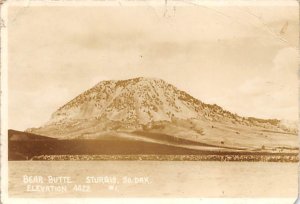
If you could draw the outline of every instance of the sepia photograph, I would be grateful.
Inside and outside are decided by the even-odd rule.
[[[93,198],[97,204],[105,198],[157,198],[195,198],[222,199],[210,203],[225,203],[226,199],[240,198],[269,199],[261,203],[295,203],[298,196],[298,176],[299,154],[298,122],[299,11],[298,1],[170,1],[160,1],[102,1],[74,2],[10,1],[4,2],[1,8],[1,190],[2,203],[18,203],[9,200],[16,199],[20,203],[32,203],[25,200],[34,198],[61,199],[55,203],[64,203],[64,199],[74,199]]]

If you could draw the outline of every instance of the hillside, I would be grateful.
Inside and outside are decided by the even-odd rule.
[[[287,162],[299,162],[297,149],[287,149],[283,152],[270,152],[265,150],[261,151],[248,151],[244,149],[224,148],[220,146],[215,146],[193,141],[182,139],[168,135],[139,132],[135,132],[135,138],[131,135],[117,134],[112,134],[103,136],[96,139],[58,139],[12,130],[8,130],[8,161],[21,160],[138,160],[181,161],[242,161]]]
[[[120,138],[126,137],[134,138],[140,141],[146,135],[148,139],[157,142],[162,140],[160,135],[167,135],[175,138],[179,141],[186,140],[203,144],[210,147],[217,146],[223,149],[242,149],[252,151],[259,151],[264,150],[278,152],[293,148],[298,147],[297,131],[284,125],[280,120],[272,119],[268,120],[250,117],[242,117],[225,110],[216,104],[213,105],[204,103],[185,92],[178,89],[174,86],[160,79],[144,78],[141,77],[132,79],[115,81],[103,81],[78,96],[63,106],[53,113],[49,122],[39,128],[33,128],[26,130],[28,132],[55,138],[64,139],[98,139],[112,134],[116,135]],[[154,139],[149,136],[156,135]]]

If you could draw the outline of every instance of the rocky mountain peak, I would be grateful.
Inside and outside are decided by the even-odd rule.
[[[192,97],[188,94],[179,90],[174,86],[160,79],[140,77],[126,80],[119,80],[103,81],[78,96],[57,110],[52,116],[50,123],[68,120],[86,119],[106,117],[107,119],[115,121],[123,121],[141,124],[146,124],[152,121],[158,121],[163,120],[170,121],[174,117],[183,119],[190,118],[196,118],[201,116],[199,111],[203,103]]]
[[[89,134],[97,134],[102,131],[115,130],[130,131],[134,131],[156,126],[172,127],[173,125],[187,128],[191,128],[197,132],[200,126],[194,124],[204,124],[209,127],[214,128],[213,123],[223,123],[227,128],[227,125],[263,128],[270,130],[296,132],[287,128],[279,120],[271,119],[267,120],[249,117],[250,118],[243,117],[225,110],[216,104],[206,104],[195,98],[185,92],[178,89],[174,86],[160,79],[139,77],[125,80],[117,80],[101,81],[93,87],[79,95],[72,100],[61,107],[57,111],[53,113],[50,121],[40,128],[27,130],[36,133],[54,136],[59,135],[68,135],[71,137]],[[168,130],[172,132],[172,129]]]

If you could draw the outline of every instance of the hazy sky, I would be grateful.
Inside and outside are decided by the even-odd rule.
[[[172,7],[90,7],[29,7],[25,9],[21,7],[10,7],[8,12],[9,16],[8,26],[9,106],[9,128],[21,130],[31,127],[37,127],[47,121],[55,110],[79,94],[102,80],[125,79],[140,76],[161,78],[207,103],[215,103],[230,111],[246,116],[297,120],[298,110],[297,68],[298,60],[298,7],[296,2],[294,7],[290,6],[259,7],[255,6],[233,7],[182,6]]]

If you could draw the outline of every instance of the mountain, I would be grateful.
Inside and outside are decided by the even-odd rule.
[[[257,149],[263,147],[265,149],[276,150],[283,147],[290,148],[297,146],[296,130],[285,126],[280,120],[272,119],[267,120],[250,117],[242,117],[225,110],[216,104],[212,105],[204,103],[185,92],[178,89],[174,86],[160,79],[146,78],[141,77],[125,80],[119,80],[103,81],[78,96],[63,106],[53,113],[50,120],[43,126],[39,128],[31,128],[26,131],[50,137],[64,139],[72,139],[76,138],[91,139],[107,137],[112,135],[117,138],[128,138],[136,140],[146,140],[150,142],[162,142],[162,138],[157,136],[153,139],[154,134],[161,135],[198,142],[211,146],[219,146],[222,148],[236,148]]]

